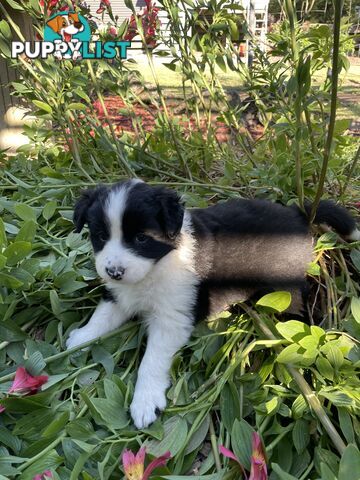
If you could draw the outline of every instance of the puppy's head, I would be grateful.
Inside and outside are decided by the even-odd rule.
[[[74,222],[78,233],[86,223],[89,227],[91,240],[95,255],[97,273],[105,282],[131,284],[140,282],[153,269],[157,262],[177,247],[179,243],[179,236],[183,221],[184,209],[176,193],[161,187],[152,187],[140,181],[132,180],[127,182],[119,183],[110,188],[101,187],[83,192],[75,207]]]

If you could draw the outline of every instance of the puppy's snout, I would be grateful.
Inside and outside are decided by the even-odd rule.
[[[81,22],[74,22],[74,26],[78,29],[80,30],[82,27],[83,26]]]
[[[120,280],[123,276],[125,272],[125,268],[121,267],[106,267],[106,272],[110,278],[116,280]]]

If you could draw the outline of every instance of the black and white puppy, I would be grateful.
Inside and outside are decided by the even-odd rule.
[[[261,200],[233,200],[203,209],[185,210],[176,192],[160,187],[152,187],[138,180],[131,180],[108,187],[102,186],[84,192],[75,207],[74,220],[78,232],[87,222],[95,255],[97,273],[103,279],[110,294],[99,304],[87,325],[70,333],[66,347],[71,348],[112,331],[137,314],[146,322],[148,336],[147,347],[139,369],[135,391],[130,410],[136,427],[145,428],[156,419],[157,411],[166,408],[166,390],[169,385],[169,371],[174,354],[188,341],[195,321],[220,311],[235,302],[244,300],[258,294],[277,289],[290,291],[296,301],[305,286],[305,272],[312,259],[312,241],[307,218],[297,207],[288,207]],[[322,201],[319,207],[315,221],[328,224],[349,240],[360,240],[360,234],[351,216],[342,208],[329,201]]]

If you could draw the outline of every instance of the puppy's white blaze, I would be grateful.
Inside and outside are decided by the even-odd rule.
[[[349,235],[349,239],[352,241],[360,241],[360,232],[357,228]]]

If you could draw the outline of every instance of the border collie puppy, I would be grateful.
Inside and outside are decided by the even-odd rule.
[[[301,298],[300,293],[306,285],[305,273],[312,258],[312,239],[307,218],[297,207],[288,207],[262,200],[232,200],[202,209],[185,210],[178,194],[162,187],[152,187],[138,180],[129,180],[109,187],[101,186],[84,192],[75,207],[74,222],[78,233],[87,223],[95,255],[96,269],[106,286],[108,294],[99,304],[87,325],[71,332],[66,347],[71,348],[112,331],[138,314],[146,323],[148,336],[147,347],[139,369],[135,391],[130,409],[136,428],[145,428],[156,419],[157,411],[166,408],[166,390],[169,385],[169,372],[174,354],[188,341],[195,321],[220,311],[237,301],[241,301],[267,291],[280,290],[290,291],[295,302]],[[318,208],[316,223],[325,223],[350,240],[360,240],[360,234],[351,216],[343,208],[324,200]]]

